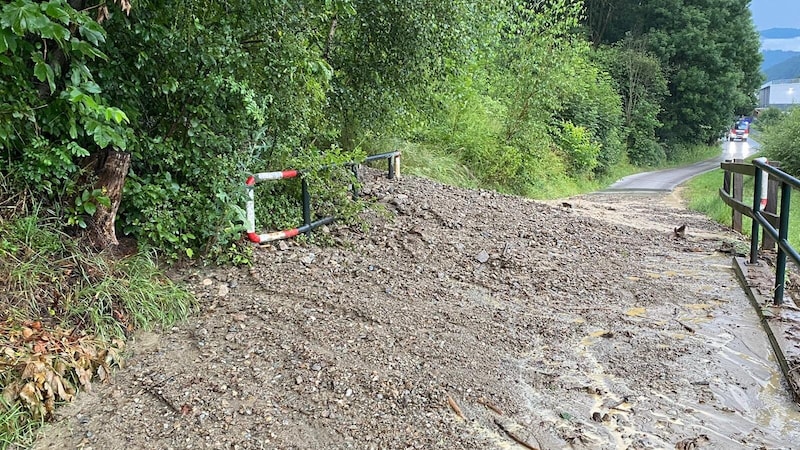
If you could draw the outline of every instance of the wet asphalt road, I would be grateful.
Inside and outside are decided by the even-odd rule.
[[[627,192],[634,191],[667,192],[671,191],[681,184],[695,176],[719,167],[720,162],[731,159],[744,159],[759,151],[760,145],[755,141],[751,139],[746,141],[738,142],[722,141],[721,146],[722,152],[718,158],[703,161],[687,166],[650,172],[639,173],[622,178],[602,192]]]

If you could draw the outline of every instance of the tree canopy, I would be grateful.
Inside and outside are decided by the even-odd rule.
[[[587,24],[592,41],[597,45],[611,45],[632,39],[642,42],[641,50],[658,58],[667,81],[669,99],[663,102],[658,118],[662,125],[659,129],[658,135],[668,142],[677,143],[713,141],[731,120],[734,114],[749,114],[755,106],[755,93],[761,83],[759,41],[749,9],[749,1],[731,0],[587,0]]]

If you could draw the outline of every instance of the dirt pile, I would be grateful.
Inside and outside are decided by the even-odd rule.
[[[797,410],[788,401],[757,322],[741,319],[753,314],[730,269],[730,251],[737,238],[699,215],[690,213],[665,195],[595,195],[546,204],[484,191],[462,190],[411,177],[391,182],[370,173],[362,194],[379,205],[364,216],[367,227],[332,227],[338,247],[299,246],[291,241],[260,249],[252,269],[186,272],[185,277],[203,302],[202,314],[163,335],[144,335],[130,347],[136,352],[111,385],[102,386],[62,410],[63,421],[47,429],[37,448],[135,448],[422,449],[547,448],[722,448],[789,447],[800,440]],[[686,237],[675,236],[674,227],[687,224]]]

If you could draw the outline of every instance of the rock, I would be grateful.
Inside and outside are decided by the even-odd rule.
[[[315,259],[315,255],[314,253],[310,253],[302,258],[301,257],[301,262],[305,265],[309,265],[313,263]]]
[[[475,258],[478,262],[482,264],[487,262],[489,259],[489,257],[488,253],[484,250],[480,251],[475,257]]]
[[[223,284],[222,283],[219,287],[217,294],[218,297],[224,297],[228,295],[229,291],[229,289],[227,285]]]
[[[201,284],[204,286],[209,286],[213,284],[213,282],[210,278],[206,278],[202,280]]]
[[[284,251],[288,250],[289,246],[285,241],[282,240],[278,242],[278,249],[282,251]]]

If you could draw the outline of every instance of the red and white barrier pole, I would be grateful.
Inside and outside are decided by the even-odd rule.
[[[761,195],[760,202],[760,210],[764,210],[768,203],[768,193],[769,179],[769,175],[765,170],[762,177]],[[766,165],[768,162],[767,158],[763,157],[756,159]]]
[[[300,227],[275,232],[260,234],[253,232],[248,232],[248,236],[249,240],[255,243],[264,243],[277,240],[287,239],[296,236],[301,233],[304,233],[317,227],[331,223],[336,219],[333,217],[327,217]]]
[[[256,182],[294,178],[301,173],[297,170],[286,170],[282,171],[257,173],[247,177],[246,184],[247,193],[246,212],[247,227],[246,232],[249,240],[257,243],[262,242],[261,236],[255,232],[255,217],[254,194],[254,187]],[[283,239],[297,235],[293,234],[287,236],[274,238],[269,240]],[[272,234],[285,233],[283,232],[278,232]]]
[[[273,172],[265,172],[253,174],[248,177],[245,184],[247,190],[246,211],[246,233],[249,240],[255,243],[261,243],[294,237],[301,233],[305,233],[319,226],[333,222],[335,217],[327,217],[308,224],[310,217],[308,189],[304,179],[303,190],[303,212],[304,226],[275,232],[261,234],[255,233],[255,215],[254,194],[256,182],[294,178],[302,174],[299,170],[285,170]],[[388,178],[400,178],[400,160],[401,152],[397,151],[366,157],[363,162],[371,161],[379,159],[388,159],[389,163]]]

